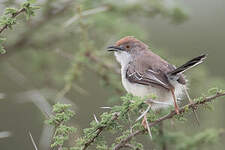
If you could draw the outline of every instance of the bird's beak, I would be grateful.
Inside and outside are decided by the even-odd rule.
[[[111,46],[107,47],[107,50],[110,51],[123,51],[123,48],[122,48],[118,46]]]

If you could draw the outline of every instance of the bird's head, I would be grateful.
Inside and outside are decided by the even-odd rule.
[[[144,50],[148,49],[148,46],[142,42],[131,36],[126,36],[128,37],[125,37],[116,42],[115,45],[111,46],[110,46],[106,49],[109,51],[113,51],[115,55],[117,60],[122,66],[127,64],[131,61],[132,61],[137,54],[138,56],[140,52]]]

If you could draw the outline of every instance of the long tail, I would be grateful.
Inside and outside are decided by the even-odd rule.
[[[206,57],[206,54],[204,54],[199,56],[195,58],[194,58],[183,65],[168,73],[168,75],[173,76],[175,76],[182,73],[187,70],[203,62],[203,61]]]

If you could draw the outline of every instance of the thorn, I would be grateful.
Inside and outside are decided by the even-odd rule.
[[[147,129],[150,139],[152,140],[152,135],[149,125],[149,123],[148,123],[146,115],[145,115],[142,121],[142,125],[143,125],[145,129]]]
[[[31,132],[29,130],[29,135],[32,143],[35,149],[35,150],[39,150],[38,149],[32,136]]]
[[[137,118],[135,122],[136,122],[146,115],[149,110],[150,110],[151,106],[149,105],[147,109]]]
[[[147,104],[151,105],[151,103],[165,105],[173,105],[171,103],[163,102],[158,101],[150,99],[148,99],[144,102]]]
[[[186,95],[188,99],[190,104],[193,104],[193,100],[191,99],[186,87],[184,85],[183,87],[185,92],[185,96]],[[195,109],[193,109],[193,114],[194,112],[195,119],[197,122],[198,126],[200,126],[200,121],[199,121],[197,113]]]
[[[101,107],[99,108],[106,109],[113,109],[110,107]]]
[[[130,128],[130,132],[132,135],[133,131],[133,126],[131,126],[131,121],[129,113],[127,114],[129,123]]]
[[[133,127],[135,127],[133,126],[131,127],[130,128],[130,132],[132,135],[133,131]]]
[[[93,114],[94,118],[96,122],[96,123],[100,123],[99,122],[95,114]]]
[[[193,114],[194,112],[195,119],[198,125],[199,126],[200,126],[200,122],[198,118],[198,116],[196,110],[193,109]]]

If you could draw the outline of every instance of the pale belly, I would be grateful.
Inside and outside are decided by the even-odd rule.
[[[156,95],[157,98],[153,101],[160,102],[158,103],[153,103],[152,105],[152,109],[155,110],[162,108],[168,107],[172,105],[172,107],[174,103],[171,91],[168,90],[164,88],[160,87],[156,87],[143,85],[142,84],[130,83],[122,74],[122,83],[127,92],[133,94],[131,95],[142,97],[142,98],[146,96],[151,96],[152,94]],[[181,84],[177,83],[173,83],[175,88],[175,94],[177,98],[181,97],[181,96],[183,92],[183,87]]]

